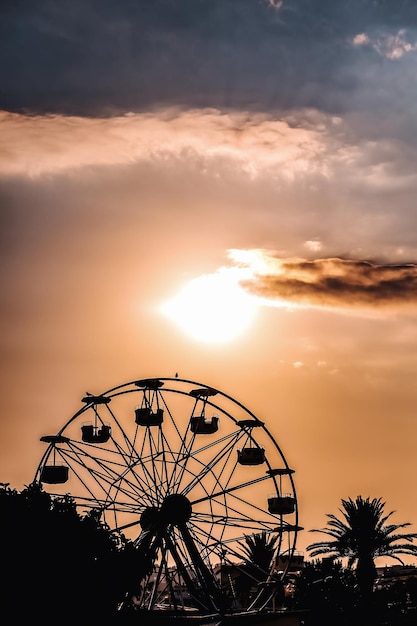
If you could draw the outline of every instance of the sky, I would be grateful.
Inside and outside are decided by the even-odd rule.
[[[32,481],[44,449],[40,436],[56,432],[79,408],[86,391],[96,394],[137,378],[178,376],[217,388],[238,400],[265,422],[294,470],[301,526],[298,550],[321,538],[308,530],[325,526],[327,513],[338,513],[342,498],[382,497],[394,523],[410,522],[417,531],[416,475],[417,337],[417,4],[412,0],[129,0],[4,1],[0,7],[0,55],[1,359],[0,481],[20,490]]]

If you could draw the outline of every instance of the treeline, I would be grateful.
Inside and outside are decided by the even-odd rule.
[[[133,578],[137,557],[133,544],[122,540],[100,521],[98,512],[90,511],[84,516],[78,515],[74,502],[69,495],[55,501],[38,486],[34,484],[20,492],[5,485],[0,489],[0,552],[2,576],[0,603],[1,623],[6,625],[42,618],[42,623],[69,624],[79,625],[100,623],[100,618],[111,615],[122,600]]]
[[[3,625],[35,623],[82,626],[89,624],[101,626],[122,624],[121,612],[117,610],[128,592],[133,592],[132,583],[137,582],[143,567],[139,553],[132,542],[121,537],[102,522],[99,511],[91,510],[80,516],[70,495],[55,500],[37,484],[32,484],[20,492],[6,485],[0,486],[0,558],[2,574],[0,601],[0,618]],[[397,582],[388,588],[374,591],[364,610],[363,597],[355,570],[342,567],[341,562],[325,558],[307,562],[300,574],[287,583],[292,592],[286,594],[284,604],[287,610],[305,611],[304,624],[308,626],[410,626],[417,623],[417,595],[417,577]],[[247,540],[245,560],[254,568],[265,569],[265,557],[269,562],[273,545],[270,539],[262,536],[258,541]]]

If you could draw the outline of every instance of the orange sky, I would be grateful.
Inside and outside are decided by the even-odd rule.
[[[250,150],[223,131],[232,121],[217,113],[201,112],[198,133],[189,128],[189,117],[143,119],[139,116],[100,122],[60,118],[23,120],[18,116],[5,116],[7,158],[3,162],[4,189],[11,208],[7,219],[3,269],[2,453],[1,480],[19,488],[31,481],[43,450],[39,437],[57,430],[79,407],[84,392],[100,393],[117,384],[144,377],[179,375],[220,389],[240,401],[266,422],[294,470],[303,528],[322,527],[327,512],[336,512],[340,499],[359,495],[385,498],[388,510],[397,509],[398,521],[417,521],[417,509],[410,492],[417,465],[415,451],[416,267],[403,261],[406,252],[384,242],[385,262],[359,263],[358,250],[366,245],[375,252],[379,245],[373,228],[356,238],[356,224],[340,229],[312,220],[338,185],[331,170],[323,180],[316,154],[329,151],[330,137],[319,140],[311,131],[293,130],[280,121],[285,167],[276,169],[280,157],[260,141],[264,128],[275,124],[257,120],[241,122]],[[189,280],[227,268],[245,266],[240,259],[256,258],[257,253],[264,263],[245,288],[263,298],[249,330],[227,343],[210,345],[191,338],[160,312],[161,305],[176,294]],[[146,145],[146,125],[153,138],[161,131],[158,151]],[[351,252],[347,261],[335,254],[342,237]],[[299,537],[299,550],[310,542],[313,536],[304,531]],[[293,225],[293,211],[305,211],[306,218]],[[307,198],[301,186],[318,187]],[[281,214],[274,215],[274,203],[282,206]],[[214,143],[220,126],[221,146]],[[327,168],[337,156],[326,156]],[[248,157],[253,161],[252,173],[248,174]],[[198,306],[210,306],[202,295]],[[241,250],[236,261],[230,249]],[[135,131],[143,145],[136,143]]]
[[[241,402],[267,424],[294,470],[300,515],[299,551],[318,537],[306,531],[325,525],[327,513],[336,513],[342,497],[382,497],[397,523],[409,521],[417,528],[417,502],[413,495],[416,472],[417,334],[416,142],[411,121],[416,99],[410,82],[417,36],[378,14],[379,33],[368,14],[350,22],[351,31],[331,41],[339,55],[332,60],[341,72],[328,70],[329,50],[316,46],[312,58],[301,12],[287,10],[289,3],[269,1],[264,18],[276,26],[300,20],[284,37],[276,58],[292,45],[288,71],[277,88],[273,63],[274,37],[249,53],[243,78],[213,33],[212,57],[204,57],[212,23],[202,33],[201,73],[186,74],[189,49],[182,53],[180,32],[175,49],[184,64],[170,83],[167,69],[171,55],[153,50],[161,75],[148,76],[141,65],[143,91],[138,99],[126,97],[133,84],[121,71],[111,79],[127,99],[122,104],[106,92],[106,72],[91,65],[84,71],[76,52],[81,42],[64,22],[55,31],[44,13],[41,20],[21,19],[21,28],[39,28],[72,46],[77,71],[55,75],[50,53],[51,68],[37,67],[38,92],[15,59],[16,82],[11,77],[0,105],[0,199],[2,220],[1,273],[2,296],[0,480],[20,489],[31,482],[44,449],[38,438],[57,431],[79,408],[86,391],[98,394],[116,385],[140,378],[181,376],[217,388]],[[160,311],[193,278],[242,269],[242,286],[256,302],[256,315],[245,332],[225,343],[207,343],[191,337]],[[294,87],[298,68],[305,68],[304,58],[312,60],[307,81]],[[200,309],[219,306],[211,294],[198,295]],[[132,67],[116,56],[108,69]],[[241,89],[248,83],[248,92],[233,99],[232,86]],[[244,3],[247,11],[261,11],[261,3]],[[97,89],[89,90],[88,71],[92,71]],[[162,98],[162,77],[171,93]],[[205,80],[205,91],[192,81]],[[339,32],[328,28],[326,37]]]

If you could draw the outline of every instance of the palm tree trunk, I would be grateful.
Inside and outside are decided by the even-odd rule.
[[[359,610],[359,626],[371,626],[374,622],[375,617],[373,603],[373,591],[376,574],[376,568],[372,556],[368,554],[359,557],[356,569],[356,575],[360,596],[358,608]]]
[[[373,558],[370,554],[359,555],[356,571],[356,576],[360,593],[363,600],[369,600],[373,594],[373,588],[376,577],[376,569]]]

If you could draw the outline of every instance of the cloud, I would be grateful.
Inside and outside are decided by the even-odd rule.
[[[369,43],[369,38],[367,34],[363,33],[358,33],[360,34],[355,35],[352,40],[353,45],[356,46],[364,45],[368,43]]]
[[[296,258],[278,258],[261,251],[247,251],[246,261],[254,267],[254,278],[241,282],[245,289],[267,302],[276,303],[282,306],[283,302],[291,305],[349,309],[353,308],[376,309],[383,307],[415,307],[417,302],[417,264],[391,265],[382,265],[360,260],[348,260],[340,258],[326,258],[311,260]],[[232,258],[239,259],[239,254],[232,253]]]
[[[369,35],[365,33],[359,33],[353,37],[352,42],[354,46],[360,46],[369,45],[377,52],[388,59],[393,60],[401,59],[405,54],[417,51],[417,41],[411,42],[407,41],[407,31],[403,28],[394,34],[388,33],[382,33],[378,35]]]
[[[325,145],[323,138],[327,126],[332,126],[333,120],[312,112],[306,117],[304,128],[299,124],[294,126],[294,114],[290,120],[272,118],[266,115],[237,112],[224,113],[211,109],[182,111],[177,109],[166,109],[159,112],[127,115],[108,118],[85,118],[70,116],[28,116],[0,111],[0,121],[2,128],[2,155],[0,159],[0,175],[22,175],[35,176],[60,173],[76,168],[127,165],[140,161],[162,161],[170,156],[188,158],[198,155],[209,160],[213,158],[229,158],[238,162],[243,170],[254,175],[264,168],[275,168],[281,176],[293,178],[299,172],[326,172]]]
[[[283,0],[267,0],[267,3],[271,6],[278,10],[282,9],[284,3]]]
[[[305,247],[309,250],[316,253],[320,251],[322,247],[322,243],[318,240],[317,239],[313,240],[309,240],[304,243]]]
[[[370,189],[397,190],[415,185],[414,165],[417,148],[394,139],[367,139],[356,135],[343,118],[327,115],[313,109],[303,109],[269,115],[237,110],[226,112],[216,109],[198,109],[186,110],[171,108],[140,114],[129,114],[107,118],[96,118],[58,115],[32,116],[0,111],[1,139],[0,176],[36,176],[60,174],[78,169],[130,165],[140,162],[163,163],[170,158],[208,162],[221,159],[233,162],[238,169],[252,176],[265,175],[277,180],[293,181],[303,176],[318,176],[328,180],[337,177],[339,186],[347,179],[350,185],[359,177]]]
[[[6,218],[15,223],[18,210],[28,214],[25,218],[38,223],[40,214],[56,215],[58,196],[61,218],[69,221],[87,205],[90,214],[133,215],[140,209],[142,215],[156,215],[155,206],[164,207],[168,195],[177,224],[207,227],[207,210],[211,217],[212,232],[222,236],[222,249],[232,246],[269,248],[282,251],[283,256],[375,258],[385,262],[402,262],[415,258],[417,215],[415,210],[417,146],[383,136],[369,139],[356,133],[347,120],[311,109],[293,110],[272,115],[243,111],[171,108],[104,118],[53,115],[33,116],[4,112],[0,116],[0,177],[3,206],[11,206]]]
[[[2,107],[10,111],[104,116],[171,106],[251,109],[265,112],[292,106],[315,107],[333,114],[342,114],[357,89],[364,69],[379,75],[378,59],[371,58],[365,49],[357,49],[358,63],[352,65],[352,57],[346,53],[346,43],[359,32],[368,33],[377,23],[382,32],[402,32],[406,28],[412,30],[417,21],[414,3],[371,2],[367,0],[323,0],[314,3],[303,0],[184,0],[174,3],[170,0],[137,1],[137,2],[101,0],[99,6],[95,0],[74,0],[69,4],[22,0],[17,3],[3,3],[1,16],[3,26],[0,48],[2,63]],[[401,37],[397,42],[380,42],[381,52],[396,50],[393,54],[406,53],[409,42]],[[374,92],[373,103],[380,100],[380,92]],[[361,105],[370,106],[366,98]]]

